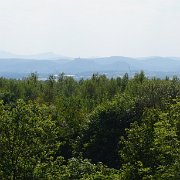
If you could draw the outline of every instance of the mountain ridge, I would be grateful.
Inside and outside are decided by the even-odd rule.
[[[73,58],[61,55],[51,52],[42,53],[27,55],[22,55],[11,53],[12,52],[2,51],[0,49],[0,59],[10,59],[8,58],[15,59],[30,59],[34,60],[32,59],[39,60],[51,60],[66,59],[71,59]]]
[[[148,74],[161,73],[166,74],[171,73],[175,73],[180,74],[180,57],[156,57],[158,56],[148,57],[136,58],[120,56],[101,57],[95,58],[76,58],[60,57],[60,56],[56,59],[54,54],[48,53],[39,54],[39,57],[35,56],[25,56],[29,58],[18,57],[8,58],[8,53],[3,53],[6,54],[6,58],[2,58],[1,53],[0,54],[0,76],[3,73],[20,73],[25,74],[23,73],[29,74],[27,73],[37,72],[41,74],[55,74],[64,72],[66,74],[83,74],[88,72],[89,74],[101,72],[100,73],[108,74],[111,71],[111,75],[116,74],[128,73],[133,74],[142,70]],[[43,57],[47,57],[44,60]],[[54,60],[53,58],[54,55]]]

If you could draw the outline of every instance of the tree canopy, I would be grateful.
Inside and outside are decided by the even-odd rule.
[[[126,74],[122,77],[108,79],[105,75],[94,74],[91,78],[76,80],[62,73],[57,78],[52,75],[45,81],[39,80],[35,72],[28,77],[20,80],[0,78],[0,179],[70,179],[98,179],[126,180],[139,179],[165,179],[180,180],[180,81],[177,77],[161,79],[154,78],[150,79],[146,77],[144,73],[140,71],[132,79]]]

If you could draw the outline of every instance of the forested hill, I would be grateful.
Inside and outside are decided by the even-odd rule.
[[[167,77],[163,79],[154,78],[149,80],[142,72],[130,79],[127,73],[122,77],[112,78],[108,78],[104,75],[93,74],[90,79],[81,79],[77,81],[71,77],[64,76],[64,74],[60,74],[57,79],[52,75],[45,81],[38,80],[37,74],[32,74],[28,77],[20,80],[0,78],[0,179],[38,179],[87,180],[91,180],[95,179],[100,180],[128,180],[151,179],[180,180],[180,81],[175,75],[171,80]]]
[[[38,72],[42,77],[46,77],[50,74],[58,74],[63,72],[69,75],[74,75],[78,80],[80,76],[86,78],[94,73],[98,72],[102,74],[107,74],[108,77],[114,77],[125,73],[129,73],[129,75],[133,75],[141,70],[143,70],[150,77],[155,76],[160,77],[171,76],[171,77],[175,74],[179,76],[180,74],[180,58],[170,57],[157,57],[137,58],[133,58],[118,56],[107,57],[101,58],[70,58],[62,56],[58,57],[57,55],[46,53],[48,54],[43,54],[31,56],[12,56],[8,55],[0,56],[0,75],[6,77],[17,78],[21,78],[33,72]]]

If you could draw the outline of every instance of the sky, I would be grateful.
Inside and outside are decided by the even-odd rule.
[[[8,51],[13,53],[26,55],[27,54],[34,54],[46,52],[51,52],[72,57],[89,57],[112,56],[127,56],[131,57],[154,56],[180,56],[180,0],[0,0],[0,50]]]

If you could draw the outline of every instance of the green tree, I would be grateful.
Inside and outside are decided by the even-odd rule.
[[[110,167],[118,168],[120,165],[120,160],[118,154],[118,144],[120,136],[124,135],[125,131],[125,128],[129,127],[130,123],[133,122],[136,117],[134,103],[133,99],[127,96],[123,96],[121,97],[117,96],[112,102],[103,103],[103,104],[96,108],[89,118],[89,123],[87,129],[84,130],[82,137],[80,140],[80,147],[79,151],[82,151],[84,156],[90,159],[95,163],[102,162]]]
[[[55,122],[51,118],[48,108],[44,105],[41,106],[35,103],[26,103],[22,100],[18,100],[16,106],[12,108],[4,105],[1,100],[0,107],[0,165],[1,179],[25,179],[32,178],[34,169],[38,163],[46,162],[50,158],[54,156],[59,145],[57,141],[57,136],[58,130]]]
[[[178,102],[173,105],[168,105],[165,111],[163,112],[157,109],[153,110],[148,110],[143,119],[142,122],[138,123],[136,122],[131,125],[131,128],[127,129],[127,138],[122,138],[121,141],[122,148],[120,151],[121,158],[124,160],[123,170],[124,178],[127,179],[169,179],[178,180],[180,177],[180,138],[178,134],[178,130],[180,114],[180,103]]]
[[[178,129],[180,122],[180,101],[175,104],[170,106],[169,112],[167,112],[160,114],[160,121],[156,122],[154,126],[155,126],[154,131],[154,147],[158,155],[157,162],[159,162],[159,167],[158,165],[157,171],[155,175],[156,178],[169,179],[177,180],[180,179],[180,137],[178,133],[179,129]]]

